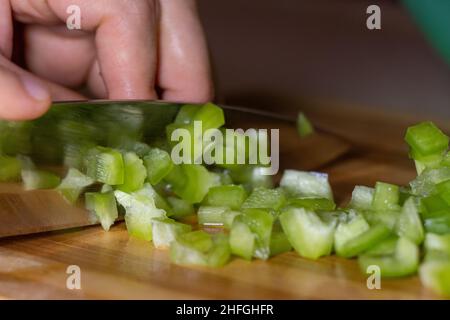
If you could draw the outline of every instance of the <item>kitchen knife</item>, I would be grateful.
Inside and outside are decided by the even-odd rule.
[[[33,162],[64,173],[64,158],[67,153],[72,154],[72,161],[77,155],[77,145],[87,141],[94,141],[98,144],[126,146],[129,141],[142,140],[149,143],[155,143],[165,137],[165,126],[173,121],[182,104],[157,101],[99,101],[56,102],[45,115],[36,120],[23,122],[0,122],[0,150],[29,155]],[[69,204],[54,190],[42,190],[24,191],[20,183],[0,183],[0,237],[6,237],[92,225],[96,223],[81,204],[73,206]],[[346,153],[350,148],[348,143],[339,138],[321,131],[305,139],[300,139],[297,134],[295,121],[281,115],[238,107],[222,106],[225,112],[226,126],[232,128],[259,128],[280,130],[280,160],[281,168],[291,168],[307,170],[319,169],[329,162]],[[31,137],[31,141],[27,141],[27,137]]]

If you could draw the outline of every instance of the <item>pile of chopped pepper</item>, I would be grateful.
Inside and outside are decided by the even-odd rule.
[[[326,173],[285,170],[278,186],[274,187],[272,178],[261,174],[261,165],[228,165],[174,164],[170,156],[173,145],[169,138],[154,145],[146,145],[138,135],[128,134],[125,143],[121,139],[115,147],[95,145],[90,138],[89,124],[81,128],[79,123],[73,121],[60,129],[65,143],[64,163],[70,167],[62,181],[57,174],[37,169],[33,162],[21,152],[28,147],[28,127],[19,123],[0,123],[0,181],[22,181],[26,190],[55,188],[68,202],[74,204],[84,199],[86,207],[106,231],[123,215],[129,235],[150,242],[157,248],[169,248],[171,261],[176,264],[220,267],[229,262],[232,256],[248,260],[257,259],[266,260],[273,256],[293,250],[304,258],[315,259],[333,254],[348,259],[356,258],[364,274],[371,265],[379,266],[382,277],[404,277],[419,273],[422,283],[441,295],[450,296],[450,167],[449,138],[431,122],[424,122],[408,128],[405,137],[417,170],[417,177],[405,187],[378,181],[374,187],[355,186],[351,200],[346,206],[337,207]],[[202,106],[188,105],[182,107],[174,122],[166,127],[168,138],[175,128],[184,128],[193,133],[195,121],[202,121],[203,131],[222,128],[225,123],[223,111],[211,102]],[[69,140],[73,131],[83,132],[85,139]],[[307,123],[307,133],[313,132],[309,122],[303,114],[300,118],[303,125]],[[197,224],[183,223],[195,215]],[[193,143],[203,143],[193,136]],[[14,145],[7,141],[14,137]],[[108,140],[115,138],[106,134]],[[224,153],[228,152],[226,143]]]

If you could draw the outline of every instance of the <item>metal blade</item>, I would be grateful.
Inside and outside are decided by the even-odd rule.
[[[49,166],[54,170],[64,171],[64,156],[68,150],[78,150],[72,144],[74,140],[82,144],[86,139],[101,145],[124,145],[136,139],[149,143],[165,137],[165,127],[173,121],[182,104],[157,101],[81,101],[77,102],[56,102],[47,114],[36,120],[12,125],[13,129],[26,130],[33,140],[31,146],[14,138],[14,145],[8,145],[8,139],[3,137],[3,147],[15,149],[19,153],[25,153],[31,156],[32,160],[40,165]],[[82,201],[76,206],[68,205],[57,192],[52,190],[44,190],[24,191],[19,183],[0,183],[0,237],[12,236],[91,225],[95,223],[85,209]],[[298,139],[294,120],[275,114],[240,107],[220,106],[224,108],[227,126],[231,128],[251,128],[280,129],[280,153],[281,167],[308,170],[320,168],[348,151],[350,146],[339,138],[323,133],[318,133],[306,139]]]

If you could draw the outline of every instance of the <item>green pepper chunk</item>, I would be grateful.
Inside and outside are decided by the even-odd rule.
[[[124,183],[124,163],[122,155],[119,151],[113,149],[101,147],[96,147],[89,150],[85,160],[86,174],[95,180],[110,185],[120,185]]]
[[[165,151],[161,149],[156,148],[152,148],[148,154],[144,158],[144,162],[147,172],[147,179],[153,186],[163,180],[162,179],[168,175],[173,168],[173,163],[171,159],[169,154]]]
[[[93,213],[100,222],[104,230],[108,231],[118,217],[117,205],[115,199],[114,194],[111,190],[111,192],[101,193],[85,193],[86,203],[86,208]]]
[[[79,196],[83,191],[87,187],[93,184],[95,181],[91,178],[85,175],[76,169],[70,168],[65,178],[61,181],[60,185],[56,188],[59,193],[63,196],[65,200],[72,204],[76,202]]]
[[[143,162],[134,152],[128,152],[123,155],[124,172],[124,176],[123,183],[117,186],[117,189],[128,193],[136,191],[142,188],[144,184],[145,180],[147,176],[147,171],[143,164]]]
[[[399,192],[399,187],[395,185],[382,182],[377,182],[375,188],[372,204],[372,209],[376,211],[394,210],[399,208],[398,207],[400,193]]]
[[[289,208],[281,214],[279,218],[282,226],[282,228],[294,249],[302,256],[311,259],[316,259],[322,256],[328,255],[331,253],[333,246],[333,241],[336,224],[336,220],[322,221],[318,215],[313,212],[305,210],[304,208]]]
[[[171,261],[177,264],[184,265],[193,265],[215,267],[219,267],[225,265],[228,261],[230,257],[230,248],[228,242],[228,238],[224,235],[220,235],[213,236],[203,231],[193,231],[188,233],[184,233],[177,236],[175,241],[172,242],[170,248],[170,253]]]
[[[250,195],[245,201],[242,205],[243,209],[251,208],[280,210],[280,208],[284,206],[286,199],[285,195],[282,189],[278,188],[279,189],[271,189],[260,187],[254,189]]]
[[[191,231],[192,227],[186,224],[180,223],[172,219],[161,217],[157,218],[152,218],[152,239],[153,243],[156,248],[169,248],[171,243],[176,240],[176,237],[181,234],[186,233]]]
[[[358,258],[358,262],[362,271],[364,272],[371,266],[379,266],[382,277],[404,277],[416,273],[419,265],[419,250],[416,244],[415,244],[406,238],[398,238],[396,245],[394,254],[380,254],[382,255],[374,254],[363,254]]]
[[[21,163],[17,158],[8,156],[0,156],[0,181],[3,182],[12,181],[16,181],[20,180],[22,166],[21,168]]]
[[[405,137],[406,141],[412,149],[418,153],[423,156],[440,153],[448,149],[449,139],[444,133],[431,122],[423,122],[416,125],[412,126],[408,128]]]
[[[243,186],[239,185],[222,185],[210,188],[205,199],[204,198],[204,203],[209,206],[224,207],[228,207],[234,210],[239,210],[246,198],[247,194]]]
[[[303,112],[300,112],[297,117],[297,130],[300,137],[305,137],[310,135],[314,133],[314,128],[309,120],[305,115]]]

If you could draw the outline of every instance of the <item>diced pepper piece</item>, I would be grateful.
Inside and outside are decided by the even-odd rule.
[[[251,231],[248,225],[242,222],[234,221],[230,233],[230,246],[232,254],[236,255],[250,261],[252,257],[255,250],[255,246],[256,238],[255,234]]]
[[[167,181],[172,184],[174,193],[186,201],[192,204],[201,202],[208,192],[210,188],[219,184],[220,184],[220,177],[213,173],[208,171],[206,168],[201,165],[194,165],[185,164],[178,166],[174,166],[178,169],[172,171],[170,175],[166,177]]]
[[[400,237],[404,237],[408,239],[418,245],[421,244],[424,239],[424,230],[422,222],[419,213],[418,206],[415,201],[413,197],[410,197],[405,203],[399,216],[397,220],[396,227],[396,232]]]
[[[305,137],[314,133],[314,128],[309,120],[305,115],[303,112],[299,112],[298,116],[297,117],[297,130],[300,137]]]
[[[167,197],[167,201],[171,207],[172,208],[167,211],[171,213],[171,217],[175,219],[180,218],[194,214],[195,210],[193,206],[193,205],[182,199],[175,197]]]
[[[371,227],[371,228],[359,234],[352,239],[347,240],[343,244],[339,246],[339,250],[338,255],[343,257],[348,258],[354,257],[360,254],[373,247],[378,243],[383,240],[387,238],[391,233],[389,228],[383,224],[379,224]]]
[[[408,199],[412,196],[413,196],[409,187],[403,187],[403,186],[399,188],[399,205],[402,206],[403,206]]]
[[[446,203],[450,206],[450,180],[447,180],[436,185],[436,189],[439,194]]]
[[[356,238],[370,229],[370,226],[367,222],[362,215],[353,210],[351,210],[347,215],[343,217],[339,223],[334,234],[334,246],[336,253],[340,256],[344,256],[347,254],[346,250],[349,245],[348,243],[352,241]]]
[[[61,181],[60,177],[50,172],[45,171],[41,170],[22,170],[21,174],[24,185],[25,190],[46,189],[51,189],[55,188],[59,185]]]
[[[450,192],[450,179],[441,182],[436,185],[436,189],[439,194],[447,194],[445,193]]]
[[[450,179],[450,167],[441,167],[434,169],[428,169],[423,172],[414,180],[410,182],[412,194],[419,196],[429,196],[435,192],[436,185],[442,182]]]
[[[199,105],[195,105],[187,104],[181,107],[174,121],[174,124],[188,124],[192,122],[195,115],[201,107]]]
[[[122,155],[119,151],[113,149],[101,147],[96,147],[89,150],[85,160],[86,174],[90,177],[99,182],[111,185],[120,185],[124,183],[124,163]]]
[[[287,205],[289,206],[305,208],[305,209],[313,211],[331,211],[335,209],[336,205],[332,200],[324,198],[306,197],[302,197],[304,198],[292,198],[288,200]]]
[[[185,265],[191,265],[208,266],[208,261],[207,252],[211,249],[213,245],[212,241],[211,236],[203,231],[195,231],[187,233],[176,236],[176,241],[172,241],[170,248],[170,257],[172,262],[176,264]]]
[[[412,149],[421,155],[424,156],[441,153],[447,150],[449,142],[449,137],[444,134],[434,123],[430,122],[423,122],[416,125],[412,126],[408,128],[405,137],[406,141]]]
[[[439,235],[437,234],[431,233],[427,233],[425,238],[424,245],[425,249],[427,253],[431,251],[439,251],[444,253],[448,256],[450,257],[450,234]]]
[[[231,256],[231,251],[229,243],[229,237],[223,234],[218,234],[213,237],[213,245],[212,249],[208,253],[208,259],[207,259],[209,267],[220,267],[226,264],[229,260]]]
[[[209,102],[201,106],[195,113],[192,118],[192,122],[197,121],[201,121],[203,130],[205,131],[209,129],[216,129],[222,127],[225,123],[225,119],[223,109],[214,104]]]
[[[390,210],[376,211],[370,210],[368,211],[361,211],[364,217],[370,225],[374,225],[383,224],[389,228],[389,229],[394,230],[399,216],[400,216],[400,211],[398,210]]]
[[[224,212],[223,213],[222,215],[223,227],[227,229],[231,229],[233,223],[235,218],[241,214],[241,212],[240,211],[228,210]]]
[[[417,154],[414,150],[410,150],[410,157],[414,159],[414,161],[416,168],[417,174],[420,175],[424,170],[429,169],[439,168],[441,165],[444,155],[443,153],[438,154],[434,154],[424,157],[419,154]]]
[[[87,187],[93,184],[95,181],[91,178],[85,175],[76,169],[70,168],[65,178],[62,180],[60,185],[56,188],[58,191],[69,203],[74,204],[77,200],[79,196],[83,191]]]
[[[376,244],[372,247],[364,252],[365,255],[375,256],[388,255],[392,255],[395,253],[397,244],[399,237],[395,235],[392,235],[387,238]]]
[[[189,232],[191,231],[192,227],[189,225],[177,222],[175,220],[167,218],[152,218],[152,231],[153,243],[156,248],[166,248],[170,247],[171,242],[175,240],[178,235]]]
[[[444,156],[441,163],[442,166],[450,167],[450,151],[448,151]]]
[[[361,270],[366,271],[368,267],[374,265],[380,267],[381,277],[401,277],[410,275],[416,273],[419,265],[419,251],[418,246],[406,238],[399,238],[396,245],[394,254],[388,255],[374,255],[364,254],[359,257],[358,260]]]
[[[126,210],[125,219],[126,224],[129,234],[137,238],[148,241],[152,241],[152,219],[159,217],[166,217],[165,211],[156,207],[154,196],[154,191],[147,183],[142,189],[130,194],[117,190],[114,193],[118,203]]]
[[[224,222],[224,218],[223,214],[230,209],[228,207],[206,206],[201,206],[198,211],[198,222],[200,225],[213,226],[222,226]]]
[[[270,189],[259,187],[254,189],[250,195],[245,201],[242,205],[242,209],[250,208],[269,209],[278,210],[283,207],[286,201],[286,198],[283,190],[279,188],[277,189]]]
[[[265,260],[269,258],[270,254],[270,238],[272,230],[273,224],[274,219],[272,215],[269,211],[262,209],[245,209],[241,214],[235,217],[231,230],[235,227],[235,224],[243,223],[247,225],[252,233],[255,235],[255,245],[253,255],[256,258]]]
[[[238,210],[244,202],[247,196],[245,189],[240,185],[223,185],[221,186],[217,186],[210,188],[206,197],[204,200],[205,205],[211,206],[222,207],[226,206],[234,210]]]
[[[240,165],[230,170],[230,175],[232,179],[235,183],[243,184],[247,190],[252,190],[257,187],[272,188],[273,186],[273,181],[271,175],[264,175],[263,173],[265,169],[264,167],[252,165]]]
[[[429,288],[438,294],[445,296],[450,297],[450,260],[445,261],[428,261],[422,264],[420,268],[420,278],[422,283],[425,287]]]
[[[426,219],[440,216],[447,213],[450,213],[450,205],[442,198],[440,194],[436,194],[427,197],[421,198],[420,203],[421,201],[421,212],[424,219]]]
[[[352,197],[349,206],[352,208],[360,210],[370,210],[373,200],[375,189],[373,188],[368,187],[364,186],[355,186],[355,187],[352,193]]]
[[[134,152],[128,152],[123,155],[124,171],[124,180],[123,184],[118,185],[116,189],[129,193],[136,191],[142,188],[145,180],[147,176],[147,171],[143,164],[143,162]]]
[[[328,181],[328,175],[323,173],[312,172],[308,172],[292,170],[285,170],[281,180],[280,185],[291,197],[318,197],[333,200],[333,197],[330,185]]]
[[[153,186],[163,180],[162,179],[168,175],[173,168],[173,163],[171,159],[169,154],[165,151],[161,149],[156,148],[152,148],[148,154],[144,158],[144,163],[147,170],[147,179]]]
[[[157,192],[153,186],[148,183],[146,183],[145,182],[144,187],[150,195],[151,194],[155,202],[156,207],[165,211],[167,212],[165,213],[171,212],[172,208],[163,196],[161,196],[159,192]]]
[[[431,233],[444,234],[450,233],[450,213],[447,212],[435,217],[431,218],[426,218],[424,221],[424,226],[426,231]]]
[[[230,251],[227,237],[223,235],[212,236],[204,231],[192,231],[194,232],[184,233],[177,236],[175,241],[171,242],[170,251],[171,261],[177,264],[184,265],[194,265],[216,267],[224,266],[230,257]]]
[[[291,251],[292,250],[292,246],[289,241],[285,233],[281,231],[277,231],[273,230],[272,233],[270,243],[270,256],[274,256],[280,254]]]
[[[312,259],[316,259],[322,256],[328,255],[332,252],[334,233],[336,225],[335,219],[328,223],[321,220],[318,215],[313,212],[300,208],[290,208],[281,214],[279,218],[283,229],[290,242],[293,247],[301,256]]]
[[[134,152],[139,158],[143,158],[147,155],[148,155],[151,150],[150,146],[147,144],[142,142],[136,141],[129,141],[124,147],[123,145],[123,149],[128,151],[129,152]]]
[[[116,201],[113,192],[109,192],[105,193],[85,193],[86,203],[86,208],[93,213],[100,222],[104,230],[108,231],[118,217],[118,213]]]
[[[14,157],[6,156],[0,156],[0,181],[3,182],[12,181],[16,181],[20,180],[21,174],[21,169],[22,169],[20,160]]]
[[[102,187],[100,191],[101,193],[105,193],[109,192],[114,191],[114,188],[112,186],[105,184],[103,185],[102,186]]]
[[[376,211],[394,210],[398,209],[399,197],[399,187],[395,185],[382,182],[377,182],[375,188],[372,204],[372,209]]]

